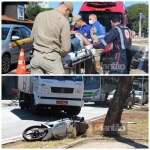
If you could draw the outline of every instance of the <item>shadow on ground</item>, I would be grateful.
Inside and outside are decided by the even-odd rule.
[[[135,148],[148,148],[148,146],[137,142],[134,140],[124,137],[116,137],[116,139],[115,137],[116,141],[127,144]]]
[[[30,111],[26,110],[22,110],[18,108],[16,108],[10,111],[22,120],[27,120],[42,121],[56,121],[54,120],[62,119],[68,117],[66,114],[58,111],[57,113],[55,110],[55,112],[48,110],[40,111],[40,113],[36,115],[31,113]]]

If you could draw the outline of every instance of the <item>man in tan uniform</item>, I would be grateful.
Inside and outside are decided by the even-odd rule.
[[[62,62],[62,58],[66,52],[67,53],[70,49],[70,27],[69,22],[67,18],[72,13],[73,7],[72,2],[68,2],[64,1],[66,2],[61,2],[59,6],[56,9],[39,13],[35,19],[34,24],[32,30],[33,45],[34,49],[33,58],[32,58],[30,63],[31,67],[31,74],[63,74],[64,70]]]

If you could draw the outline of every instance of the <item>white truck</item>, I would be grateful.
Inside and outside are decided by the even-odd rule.
[[[80,113],[81,108],[84,104],[83,98],[84,86],[84,82],[82,77],[80,76],[29,76],[21,76],[17,78],[19,79],[18,80],[19,98],[19,104],[22,110],[23,109],[31,109],[33,113],[39,112],[40,109],[43,108],[55,110],[63,110],[68,113],[66,114],[72,115],[76,115]]]

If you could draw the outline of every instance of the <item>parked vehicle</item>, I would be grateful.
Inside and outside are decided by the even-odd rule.
[[[95,102],[95,104],[98,104],[102,102],[105,102],[105,95],[103,91],[102,92],[101,83],[101,77],[97,76],[92,76],[94,77],[85,77],[84,80],[84,94],[83,98],[85,102]]]
[[[108,101],[111,101],[113,98],[116,91],[117,90],[114,90],[110,92],[107,98]]]
[[[144,94],[143,91],[135,90],[134,91],[135,95],[135,99],[136,101],[134,102],[141,102],[143,99]]]
[[[18,78],[18,86],[20,93],[19,100],[19,104],[21,108],[22,109],[29,108],[34,112],[32,113],[36,113],[42,108],[44,108],[54,110],[63,110],[68,113],[66,114],[72,115],[76,115],[80,113],[81,108],[84,104],[83,97],[84,87],[84,83],[82,77],[76,76],[35,76],[31,77],[27,76],[23,76]]]
[[[24,25],[6,24],[2,24],[2,43],[2,73],[6,73],[10,71],[10,68],[12,64],[16,64],[18,61],[18,59],[21,47],[22,48],[24,48],[25,52],[25,57],[26,61],[29,61],[30,59],[30,54],[32,51],[32,41],[30,37],[31,33],[31,30],[25,26]]]
[[[143,100],[144,92],[142,91],[136,90],[132,90],[130,93],[130,94],[126,102],[125,106],[126,108],[130,108],[136,103],[141,103],[141,104],[145,103],[144,98]],[[116,91],[117,90],[114,90],[110,92],[107,98],[107,99],[110,103],[113,98]]]

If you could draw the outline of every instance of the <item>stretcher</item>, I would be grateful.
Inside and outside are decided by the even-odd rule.
[[[94,64],[93,65],[94,61],[95,49],[91,47],[86,47],[82,49],[74,52],[70,52],[66,54],[63,60],[63,64],[66,71],[67,69],[67,73],[83,73],[87,74],[88,72],[88,74],[93,73],[92,69]]]

